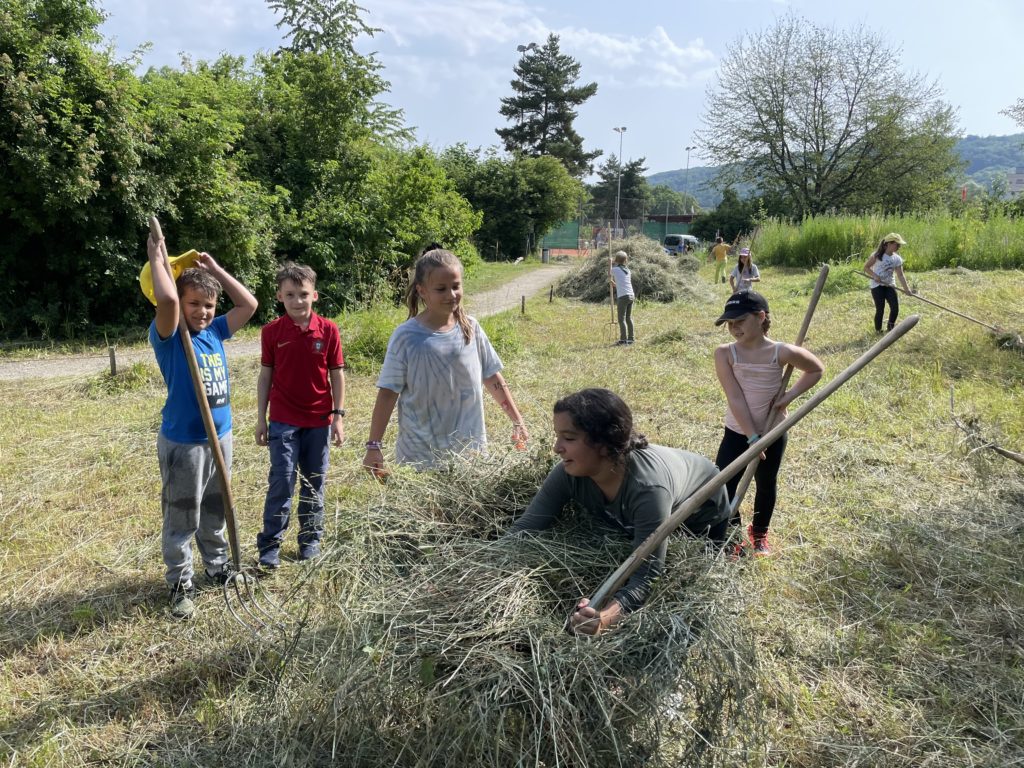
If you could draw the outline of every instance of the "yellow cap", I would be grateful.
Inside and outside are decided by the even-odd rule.
[[[901,236],[901,235],[895,232],[891,232],[883,237],[882,242],[885,243],[895,242],[902,246],[907,244],[905,240]]]
[[[194,250],[190,250],[178,256],[169,259],[173,276],[175,280],[187,269],[195,264],[196,259],[200,253]],[[155,306],[157,303],[153,286],[150,264],[148,260],[140,272],[139,281],[142,291],[152,304]]]

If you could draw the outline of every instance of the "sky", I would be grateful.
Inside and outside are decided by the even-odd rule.
[[[494,129],[507,124],[499,114],[500,98],[510,95],[518,44],[543,43],[551,32],[559,36],[561,51],[581,62],[581,83],[598,82],[598,92],[580,108],[575,124],[587,150],[601,149],[605,157],[620,154],[628,161],[643,157],[649,173],[706,165],[695,145],[708,90],[715,87],[718,68],[731,45],[791,12],[817,25],[847,29],[862,25],[886,38],[903,69],[937,81],[947,102],[956,108],[963,134],[1007,135],[1024,130],[1000,112],[1024,95],[1019,37],[1024,27],[1024,3],[1019,0],[857,0],[848,4],[826,0],[642,0],[630,4],[605,0],[362,0],[366,22],[380,31],[356,44],[361,53],[375,53],[391,86],[381,100],[402,110],[418,141],[439,148],[463,141],[472,147],[500,144]],[[273,12],[260,0],[98,0],[108,17],[100,30],[124,57],[148,42],[141,66],[179,66],[183,53],[194,60],[211,60],[224,52],[249,57],[258,50],[275,50],[282,40]]]

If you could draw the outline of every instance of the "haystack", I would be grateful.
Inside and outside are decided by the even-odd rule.
[[[537,766],[736,765],[759,738],[755,646],[731,563],[704,553],[701,542],[679,539],[670,546],[669,564],[647,606],[612,633],[590,640],[565,633],[565,620],[578,597],[590,594],[630,551],[626,539],[577,518],[525,540],[496,538],[525,506],[550,467],[549,457],[502,456],[453,467],[449,473],[416,475],[402,471],[394,475],[375,506],[348,520],[339,544],[323,557],[319,582],[305,598],[320,612],[288,651],[260,711],[245,715],[261,719],[258,750],[278,764]]]
[[[580,266],[560,281],[556,289],[557,295],[595,303],[609,301],[609,255],[623,249],[629,256],[628,266],[632,274],[632,284],[638,299],[670,302],[681,299],[703,302],[713,298],[709,288],[698,276],[699,260],[691,254],[670,255],[656,242],[646,237],[634,237],[612,243],[612,251],[605,248],[598,250]]]

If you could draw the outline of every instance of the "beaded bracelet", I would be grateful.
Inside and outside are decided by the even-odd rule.
[[[371,440],[366,442],[365,447],[371,450],[382,450],[382,441],[377,441]]]

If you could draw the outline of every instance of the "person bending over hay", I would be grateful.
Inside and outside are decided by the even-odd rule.
[[[556,402],[553,409],[554,449],[562,461],[553,468],[523,515],[512,525],[506,537],[549,528],[572,501],[598,520],[626,533],[637,547],[692,494],[719,471],[707,458],[679,449],[649,444],[645,437],[634,432],[630,407],[610,390],[593,388],[573,393]],[[664,542],[600,611],[590,607],[586,598],[581,599],[569,619],[569,628],[578,634],[599,634],[645,603],[653,581],[662,571],[668,542]],[[724,542],[730,507],[723,487],[682,525],[693,536],[703,535],[719,545]]]

